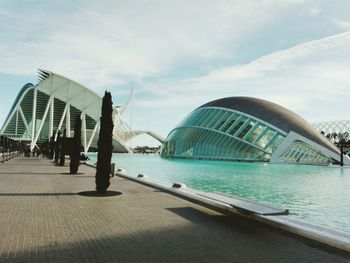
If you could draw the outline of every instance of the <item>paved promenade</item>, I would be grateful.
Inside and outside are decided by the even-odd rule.
[[[68,166],[62,167],[55,166],[46,159],[19,157],[5,163],[0,163],[0,262],[169,262],[329,262],[350,262],[349,255],[319,247],[315,244],[250,221],[240,217],[228,217],[160,191],[117,177],[112,177],[110,190],[121,191],[122,195],[111,197],[86,197],[75,194],[81,191],[94,190],[94,169],[84,165],[80,166],[79,175],[64,174],[69,170]]]

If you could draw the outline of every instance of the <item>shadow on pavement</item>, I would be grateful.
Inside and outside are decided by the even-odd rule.
[[[77,193],[0,193],[0,196],[70,196],[77,195]]]

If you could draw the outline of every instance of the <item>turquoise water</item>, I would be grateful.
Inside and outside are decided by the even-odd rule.
[[[145,155],[113,154],[113,160],[118,168],[122,168],[134,173],[142,173],[148,175],[150,178],[169,183],[178,182],[184,183],[191,188],[211,192],[220,192],[235,195],[270,204],[274,206],[289,209],[291,216],[315,224],[350,233],[350,168],[312,166],[300,165],[284,165],[260,163],[225,162],[217,161],[166,159],[160,158],[159,156]],[[96,161],[96,155],[89,154],[92,163]]]

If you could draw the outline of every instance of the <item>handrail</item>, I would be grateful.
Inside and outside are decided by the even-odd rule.
[[[14,158],[14,157],[18,157],[21,153],[20,151],[7,151],[5,152],[0,152],[0,162],[2,163],[6,161],[8,161]]]

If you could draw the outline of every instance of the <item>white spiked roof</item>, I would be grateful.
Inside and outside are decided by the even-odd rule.
[[[94,92],[82,85],[77,82],[58,74],[45,70],[39,69],[39,82],[36,87],[36,89],[50,96],[54,93],[55,97],[65,102],[69,102],[73,106],[83,112],[83,111],[89,116],[96,121],[99,121],[102,102],[102,98]]]

